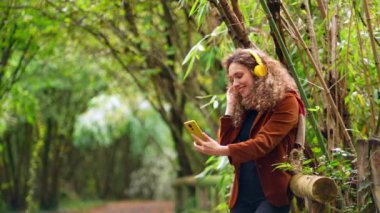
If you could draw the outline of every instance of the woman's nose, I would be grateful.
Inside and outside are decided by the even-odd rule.
[[[239,86],[239,82],[236,80],[234,80],[233,83],[233,87],[235,88]]]

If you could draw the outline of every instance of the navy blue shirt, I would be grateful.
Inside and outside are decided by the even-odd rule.
[[[244,202],[255,203],[265,200],[265,197],[262,189],[257,170],[256,166],[254,161],[248,161],[240,165],[239,187],[238,194],[238,199]],[[250,131],[254,121],[258,113],[257,111],[253,110],[249,110],[242,125],[241,129],[237,138],[239,142],[244,142],[250,138]]]

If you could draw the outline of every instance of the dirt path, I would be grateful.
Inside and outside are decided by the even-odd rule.
[[[91,209],[88,209],[84,211],[78,212],[79,213],[170,213],[174,212],[174,206],[172,202],[170,201],[122,201],[118,202],[114,202],[108,203],[103,206]]]

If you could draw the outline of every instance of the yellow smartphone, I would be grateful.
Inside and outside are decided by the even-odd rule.
[[[184,125],[187,130],[190,134],[193,134],[197,136],[203,140],[206,140],[205,136],[203,135],[201,130],[196,121],[194,120],[191,120],[184,122]]]

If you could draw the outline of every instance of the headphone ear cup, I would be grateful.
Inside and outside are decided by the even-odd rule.
[[[262,64],[259,64],[255,66],[254,70],[254,74],[259,77],[264,77],[267,73],[266,67]]]

